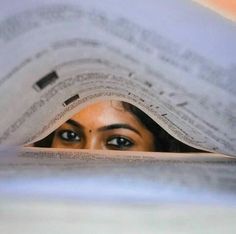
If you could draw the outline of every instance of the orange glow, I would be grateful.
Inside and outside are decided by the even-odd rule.
[[[236,21],[236,0],[193,0],[215,11],[225,17],[234,21]]]

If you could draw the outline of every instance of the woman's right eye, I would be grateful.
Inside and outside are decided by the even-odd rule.
[[[70,130],[63,130],[59,132],[59,135],[62,140],[70,142],[80,141],[81,139],[78,133],[75,132]]]

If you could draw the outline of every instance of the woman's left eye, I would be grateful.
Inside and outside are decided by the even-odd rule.
[[[112,137],[108,139],[106,144],[107,146],[112,148],[115,149],[120,150],[127,149],[133,146],[134,144],[133,142],[128,139],[124,137],[118,136],[114,137]]]

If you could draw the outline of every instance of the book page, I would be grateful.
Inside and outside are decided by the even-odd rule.
[[[22,150],[14,148],[0,151],[0,229],[2,233],[43,233],[102,233],[135,233],[172,233],[178,231],[182,233],[201,233],[203,229],[209,233],[235,233],[235,227],[236,203],[235,170],[236,159],[217,154],[204,153],[196,154],[145,153],[131,152],[111,152],[107,153],[100,151],[92,152],[84,150],[63,150],[26,148]]]
[[[4,145],[19,145],[32,143],[46,136],[86,105],[97,100],[113,99],[127,101],[144,111],[169,133],[179,140],[191,146],[201,149],[235,156],[235,127],[235,72],[236,50],[235,41],[236,35],[235,24],[192,2],[182,0],[174,1],[147,1],[137,4],[131,0],[123,5],[118,1],[65,1],[61,0],[50,2],[44,0],[34,4],[25,0],[14,4],[4,1],[0,21],[0,51],[3,56],[1,60],[0,89],[1,97],[0,106],[2,117],[0,125],[0,143]]]
[[[221,196],[228,194],[235,198],[235,188],[234,184],[235,178],[235,158],[218,154],[206,153],[173,153],[133,152],[111,151],[99,151],[60,149],[38,149],[37,148],[16,148],[0,150],[0,165],[1,169],[0,186],[0,193],[2,197],[9,195],[15,197],[22,196],[29,193],[33,189],[22,187],[22,190],[15,193],[10,189],[18,189],[15,183],[20,185],[34,186],[35,182],[39,187],[41,186],[37,179],[43,180],[42,185],[51,181],[51,179],[56,180],[61,183],[67,178],[70,182],[82,183],[86,186],[87,181],[86,178],[91,178],[93,185],[102,191],[103,187],[95,181],[101,177],[101,176],[112,181],[117,176],[133,180],[130,186],[134,186],[137,181],[144,180],[152,184],[151,189],[155,188],[155,183],[160,183],[166,186],[182,186],[191,191],[192,188],[202,191],[206,191]],[[68,185],[72,192],[82,193],[85,191],[81,188],[74,190],[70,183],[65,183],[62,187]],[[56,192],[57,187],[50,188],[41,191],[49,196],[51,192]],[[149,194],[159,199],[159,195],[154,192]],[[97,193],[93,195],[96,201]],[[34,180],[30,184],[29,179]]]

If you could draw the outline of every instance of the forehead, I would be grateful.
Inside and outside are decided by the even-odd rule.
[[[95,127],[99,127],[116,123],[126,123],[137,126],[142,125],[139,121],[135,116],[134,114],[126,110],[123,106],[122,102],[118,101],[102,101],[90,105],[86,107],[73,116],[72,119],[78,122],[86,127],[88,125]]]
[[[105,101],[102,101],[91,104],[87,106],[81,110],[75,115],[80,115],[86,112],[94,112],[98,111],[101,112],[101,110],[106,110],[111,112],[114,111],[119,111],[124,112],[125,110],[121,101],[109,100]]]

